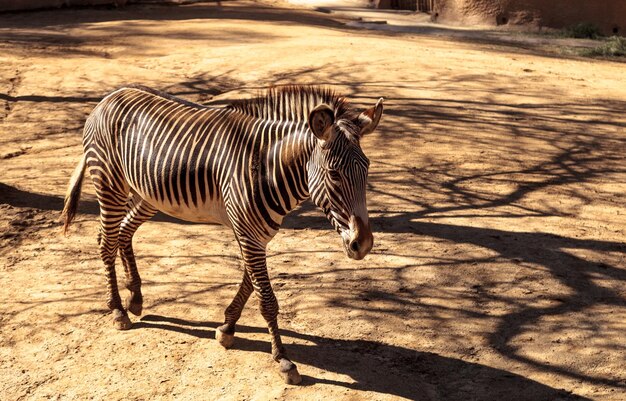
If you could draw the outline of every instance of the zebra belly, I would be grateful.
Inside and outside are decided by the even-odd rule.
[[[227,214],[223,201],[220,199],[207,199],[206,202],[198,204],[198,206],[194,205],[171,203],[166,200],[160,200],[155,197],[133,188],[134,192],[155,208],[164,213],[171,216],[182,220],[199,223],[216,223],[231,227],[230,221]]]

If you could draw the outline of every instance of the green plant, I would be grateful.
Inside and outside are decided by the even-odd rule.
[[[579,23],[568,28],[564,30],[564,36],[569,37],[575,38],[596,39],[602,36],[598,27],[593,24],[589,23]]]
[[[606,40],[603,44],[594,48],[585,50],[582,55],[589,56],[594,56],[617,57],[622,57],[626,56],[626,38],[619,36],[612,36]]]

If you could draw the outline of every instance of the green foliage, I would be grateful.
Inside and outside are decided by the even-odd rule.
[[[564,30],[564,36],[573,38],[590,39],[596,39],[602,36],[598,27],[593,24],[589,23],[579,23],[568,28]]]
[[[606,40],[603,44],[594,48],[585,50],[582,55],[589,56],[619,57],[626,57],[626,38],[619,36],[612,36]]]

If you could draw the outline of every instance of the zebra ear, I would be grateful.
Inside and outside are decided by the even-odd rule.
[[[360,137],[368,134],[374,131],[378,124],[382,115],[383,111],[383,100],[382,96],[377,102],[375,106],[364,111],[357,117],[355,121],[356,125],[360,127]]]
[[[334,123],[335,119],[333,110],[326,104],[320,104],[312,110],[309,115],[308,122],[309,127],[315,136],[322,141],[328,141],[331,137],[333,133],[332,126]]]

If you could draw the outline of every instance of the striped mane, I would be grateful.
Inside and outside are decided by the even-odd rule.
[[[307,121],[310,113],[315,107],[323,103],[329,105],[333,110],[336,118],[338,118],[348,111],[346,99],[328,88],[316,86],[294,85],[275,87],[271,88],[263,95],[250,99],[238,100],[228,105],[228,107],[254,117],[275,121],[291,121],[298,122]]]

